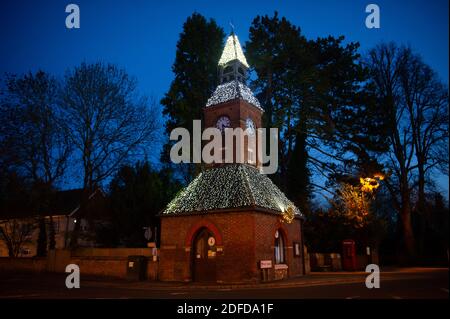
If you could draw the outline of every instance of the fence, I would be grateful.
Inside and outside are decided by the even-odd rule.
[[[331,253],[327,254],[323,253],[309,253],[310,265],[312,271],[338,271],[342,270],[342,264],[341,255],[337,253]],[[364,255],[356,255],[356,264],[358,270],[365,270],[366,266],[370,263],[379,264],[378,252],[373,251],[371,257]]]

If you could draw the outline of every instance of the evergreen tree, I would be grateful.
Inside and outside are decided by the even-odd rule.
[[[114,177],[110,185],[110,193],[111,205],[113,213],[112,218],[112,222],[113,232],[116,236],[115,241],[128,247],[145,247],[146,242],[144,236],[144,232],[143,227],[150,227],[153,232],[156,226],[159,230],[159,220],[157,216],[160,212],[179,189],[180,187],[179,183],[174,180],[169,170],[163,170],[159,172],[152,169],[148,162],[138,163],[134,166],[123,166]]]
[[[192,133],[193,119],[202,119],[202,110],[217,84],[218,76],[217,66],[223,46],[224,32],[211,18],[208,22],[201,14],[193,13],[186,21],[183,26],[183,30],[178,41],[175,61],[172,68],[175,77],[171,84],[169,90],[161,101],[163,108],[163,114],[168,117],[165,127],[167,136],[175,127],[182,127],[188,129]],[[182,167],[181,173],[188,183],[197,173],[195,165],[177,165],[177,168]],[[170,165],[169,153],[174,141],[170,141],[163,146],[161,159],[166,165]]]
[[[358,52],[359,43],[343,44],[344,37],[327,37],[309,41],[301,34],[301,30],[275,12],[273,17],[264,16],[255,18],[250,29],[250,39],[246,44],[246,54],[250,64],[254,67],[257,77],[252,83],[266,110],[264,121],[265,127],[278,127],[280,132],[279,171],[274,180],[301,206],[300,201],[304,201],[307,208],[311,186],[319,186],[308,178],[312,172],[333,179],[356,171],[374,170],[373,166],[378,167],[373,155],[385,149],[385,143],[380,128],[384,123],[373,97],[364,87],[369,74],[361,64]]]
[[[287,184],[288,197],[295,203],[302,213],[308,214],[310,210],[311,191],[310,176],[310,171],[307,164],[308,156],[306,149],[306,133],[297,133],[295,140],[295,144],[290,162],[287,169],[288,173]]]
[[[284,18],[279,19],[276,11],[272,18],[258,16],[254,19],[250,28],[249,40],[246,44],[246,55],[257,76],[252,85],[265,110],[263,117],[263,127],[277,127],[280,133],[279,154],[279,174],[271,177],[283,190],[287,190],[288,169],[296,139],[297,133],[301,136],[299,125],[299,114],[302,107],[301,93],[301,83],[306,84],[304,77],[310,65],[308,50],[309,44],[299,29]],[[297,167],[298,171],[308,169],[305,167],[301,168]],[[298,142],[299,146],[303,144]],[[304,79],[303,83],[300,79]]]

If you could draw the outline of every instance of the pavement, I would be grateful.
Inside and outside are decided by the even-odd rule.
[[[421,299],[427,298],[440,299],[449,299],[448,280],[448,268],[380,268],[380,289],[368,289],[364,283],[368,273],[362,272],[339,272],[311,273],[306,276],[273,282],[253,284],[211,284],[168,282],[154,282],[148,281],[132,282],[121,279],[85,276],[81,276],[80,289],[68,289],[65,285],[66,274],[54,274],[50,273],[34,274],[24,274],[0,273],[0,299],[41,299],[56,298],[66,299],[79,298],[100,299],[106,298],[123,299],[145,298],[158,299],[231,299],[303,299],[307,298],[358,299]]]

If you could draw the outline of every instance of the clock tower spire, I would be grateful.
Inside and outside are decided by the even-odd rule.
[[[221,56],[218,63],[220,79],[220,83],[208,100],[204,110],[205,128],[210,127],[215,127],[224,132],[225,128],[240,128],[252,136],[256,134],[256,129],[261,127],[261,118],[263,110],[259,102],[250,89],[246,84],[249,67],[238,38],[233,29],[227,39]],[[249,148],[248,138],[244,143],[244,162],[253,165],[258,166],[257,161],[249,161],[249,152],[255,152],[257,148],[253,149]],[[255,153],[253,159],[257,157]]]
[[[249,66],[243,53],[241,46],[237,37],[234,32],[234,28],[233,28],[226,42],[225,46],[218,64],[220,73],[220,83],[224,83],[235,80],[240,82],[245,83]]]
[[[199,173],[192,182],[179,192],[160,214],[161,228],[158,274],[158,279],[164,281],[256,282],[261,281],[261,264],[274,265],[266,274],[267,279],[274,280],[297,276],[305,273],[303,258],[303,234],[301,222],[303,215],[266,174],[260,173],[257,153],[254,148],[247,145],[256,140],[249,136],[258,137],[256,129],[261,128],[261,118],[263,110],[257,99],[245,84],[249,67],[237,37],[232,31],[226,41],[225,47],[218,63],[221,81],[204,107],[204,128],[215,127],[224,132],[226,143],[221,146],[216,143],[220,134],[215,130],[208,130],[205,135],[212,135],[212,140],[206,141],[202,152],[209,152],[204,170]],[[223,154],[230,155],[231,147],[234,156],[224,156],[227,162],[223,164]],[[221,153],[222,161],[218,162],[220,157],[216,152]]]

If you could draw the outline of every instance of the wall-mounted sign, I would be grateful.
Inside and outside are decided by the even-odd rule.
[[[261,260],[260,263],[260,268],[263,269],[272,268],[272,260]]]
[[[288,269],[288,266],[285,264],[276,264],[274,267],[275,270],[281,270]]]
[[[214,246],[215,244],[215,238],[213,237],[209,237],[208,240],[208,245],[210,246]]]

